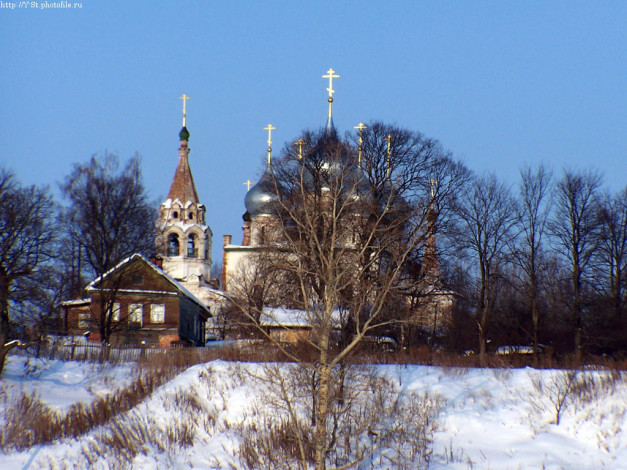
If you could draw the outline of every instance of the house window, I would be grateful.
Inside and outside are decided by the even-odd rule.
[[[167,248],[168,256],[178,256],[179,254],[179,238],[177,234],[170,234],[168,237]]]
[[[113,304],[111,311],[111,320],[117,322],[121,321],[120,320],[120,303],[117,302]]]
[[[91,319],[91,314],[88,312],[79,312],[78,315],[78,327],[81,328],[88,328],[90,327]]]
[[[128,311],[129,315],[129,323],[136,323],[142,326],[143,316],[143,304],[133,304],[135,303],[129,305]]]
[[[192,234],[191,233],[188,237],[188,251],[187,256],[190,258],[196,258],[198,254],[198,250],[196,246],[196,235]]]
[[[163,304],[152,304],[151,307],[151,323],[164,323],[165,317],[165,305]]]
[[[141,285],[143,282],[143,277],[141,273],[136,273],[138,274],[133,274],[131,277],[131,284],[136,285]]]

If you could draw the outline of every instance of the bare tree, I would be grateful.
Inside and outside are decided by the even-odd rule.
[[[606,270],[609,283],[609,296],[614,319],[619,321],[622,319],[624,310],[627,273],[627,187],[614,196],[605,195],[601,203],[599,215],[600,219],[600,248],[599,253],[601,261]]]
[[[475,179],[475,180],[457,206],[457,214],[460,220],[460,229],[457,235],[458,243],[470,253],[478,271],[478,290],[476,298],[478,312],[479,346],[481,363],[485,362],[487,332],[497,292],[494,288],[496,281],[502,270],[501,265],[507,262],[507,251],[515,235],[515,226],[518,220],[515,203],[511,196],[508,188],[498,181],[492,173]]]
[[[518,218],[521,235],[516,258],[524,276],[524,284],[533,324],[533,351],[538,354],[538,339],[539,309],[538,300],[541,277],[543,270],[543,242],[551,206],[550,190],[551,186],[551,173],[542,164],[534,170],[528,167],[521,171],[521,179],[519,187],[520,200]]]
[[[3,370],[6,355],[11,348],[19,344],[19,341],[10,341],[12,333],[11,316],[11,303],[18,300],[29,301],[28,291],[32,293],[31,282],[44,267],[46,263],[54,254],[52,250],[55,232],[51,216],[54,207],[52,199],[46,190],[34,186],[22,187],[11,172],[1,169],[0,174],[0,374]]]
[[[107,154],[102,158],[93,156],[87,164],[77,164],[61,186],[61,188],[69,203],[64,213],[64,221],[68,235],[75,243],[84,259],[85,266],[95,278],[101,277],[121,261],[135,253],[151,253],[154,248],[154,243],[156,212],[148,201],[141,178],[140,163],[137,156],[129,160],[124,168],[120,169],[117,157]],[[100,283],[99,300],[99,308],[97,312],[92,312],[92,319],[97,327],[103,342],[109,343],[110,334],[124,322],[113,322],[114,305],[119,285],[125,281],[120,272],[114,284]]]
[[[551,231],[564,258],[568,260],[570,267],[570,279],[572,294],[569,303],[571,322],[574,332],[574,344],[577,357],[581,360],[582,352],[583,310],[584,303],[583,290],[585,279],[598,244],[598,212],[597,193],[601,183],[601,177],[595,172],[575,172],[571,170],[565,170],[561,179],[557,182],[556,193],[556,210],[550,226]]]
[[[363,148],[361,162],[356,148],[339,139],[332,129],[319,134],[305,133],[297,153],[293,148],[286,149],[283,159],[272,168],[274,184],[278,199],[274,207],[275,229],[279,233],[269,238],[268,256],[263,258],[265,272],[270,272],[281,284],[279,304],[296,310],[311,330],[300,338],[307,356],[275,340],[257,320],[263,312],[250,313],[251,305],[246,296],[233,297],[233,303],[300,368],[306,369],[312,397],[312,454],[316,470],[326,468],[327,458],[337,444],[337,422],[333,419],[335,406],[348,406],[350,381],[346,379],[349,358],[368,335],[408,320],[406,311],[389,311],[388,304],[408,283],[412,255],[423,250],[428,236],[428,218],[432,205],[429,182],[429,163],[435,168],[440,160],[427,158],[422,173],[413,173],[416,180],[414,185],[404,184],[393,168],[374,184],[366,177],[369,154]],[[449,186],[459,182],[456,178],[442,178],[441,193],[453,192]],[[421,188],[417,180],[420,174],[426,179]]]

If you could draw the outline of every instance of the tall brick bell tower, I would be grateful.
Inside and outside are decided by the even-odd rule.
[[[189,156],[190,150],[188,146],[190,134],[186,127],[186,100],[190,98],[184,94],[181,98],[183,102],[183,126],[179,134],[180,139],[179,160],[166,200],[161,204],[157,224],[159,232],[156,243],[157,252],[162,256],[162,266],[165,272],[176,279],[185,283],[200,285],[210,282],[212,231],[205,221],[205,206],[200,203],[189,163]]]

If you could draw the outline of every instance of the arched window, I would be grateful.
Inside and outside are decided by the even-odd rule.
[[[178,213],[179,212],[175,211],[173,213],[173,218],[176,218],[174,219],[178,218]]]
[[[170,257],[179,255],[179,238],[177,234],[171,234],[168,236],[167,245],[167,252]]]
[[[196,246],[196,235],[192,234],[191,233],[188,237],[188,245],[187,256],[190,258],[196,258],[198,255],[198,250]]]
[[[195,219],[194,218],[194,214],[193,212],[189,212],[188,217],[191,220]]]

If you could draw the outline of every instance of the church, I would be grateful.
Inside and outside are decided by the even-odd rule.
[[[159,207],[156,223],[155,256],[151,263],[142,258],[133,261],[143,267],[153,264],[155,269],[146,271],[147,276],[171,289],[188,304],[204,307],[185,320],[193,333],[203,332],[203,338],[181,333],[182,317],[170,317],[170,333],[157,339],[160,345],[184,340],[199,345],[204,344],[205,321],[207,332],[217,332],[219,323],[228,323],[224,318],[229,299],[242,293],[242,278],[255,269],[259,255],[271,252],[283,244],[290,221],[278,215],[279,196],[272,158],[272,131],[276,128],[270,123],[264,130],[268,131],[267,163],[266,170],[256,184],[250,187],[245,197],[241,244],[234,243],[232,235],[224,235],[222,247],[222,268],[221,279],[211,279],[213,233],[207,222],[206,208],[199,198],[189,161],[189,145],[190,135],[186,121],[186,102],[189,97],[184,94],[182,127],[179,133],[178,163],[166,198]],[[412,322],[421,328],[440,329],[446,326],[452,305],[453,294],[441,289],[434,229],[437,217],[432,186],[431,203],[429,208],[424,207],[427,239],[425,244],[420,277],[427,282],[426,289],[429,293]],[[322,77],[329,80],[327,121],[318,145],[337,145],[342,148],[343,144],[338,137],[332,120],[333,79],[339,77],[332,68]],[[366,126],[360,123],[357,127],[359,134],[358,156],[346,148],[341,150],[349,179],[356,182],[363,181],[361,135]],[[86,321],[88,310],[94,311],[93,298],[66,304],[66,318],[71,319],[73,332],[88,328]],[[154,335],[160,325],[153,325],[152,317],[146,316],[147,322],[135,321],[134,325]],[[299,149],[293,160],[304,165],[311,154],[303,155],[304,140],[300,139],[295,144]],[[368,198],[367,190],[355,183],[350,197],[356,200]],[[391,184],[389,167],[392,137],[387,135],[387,185]],[[282,329],[283,325],[271,320],[267,328]],[[352,239],[341,241],[348,248],[355,243],[355,232]],[[358,223],[364,222],[362,212],[351,219]],[[138,306],[138,299],[129,299],[129,305]],[[137,317],[134,311],[128,314],[128,321]],[[283,305],[295,311],[300,307],[292,305]],[[136,292],[135,286],[129,286],[128,292]],[[329,167],[326,172],[341,171]],[[174,334],[172,328],[178,328],[179,335]],[[146,311],[155,307],[145,304]],[[158,305],[165,305],[165,301],[159,301]],[[145,293],[154,297],[155,292]],[[303,327],[301,320],[295,323]],[[284,317],[281,322],[290,322]]]
[[[212,259],[211,255],[213,234],[206,222],[206,209],[199,199],[189,161],[189,142],[190,134],[186,126],[186,104],[187,96],[183,94],[183,126],[179,134],[180,144],[179,151],[179,160],[166,199],[160,206],[156,223],[158,235],[155,239],[157,261],[165,272],[208,306],[220,301],[222,297],[211,277]]]

